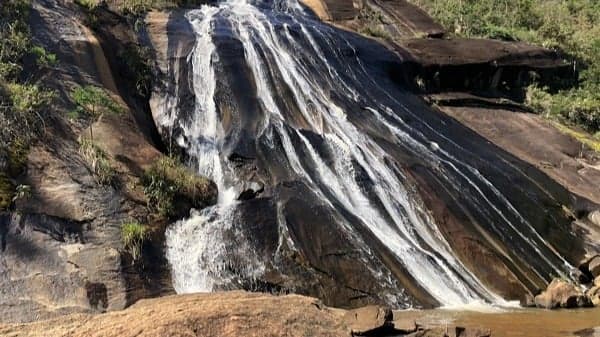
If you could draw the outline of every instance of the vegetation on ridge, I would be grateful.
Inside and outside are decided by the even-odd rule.
[[[579,79],[573,88],[564,88],[561,84],[554,88],[533,86],[528,89],[527,102],[532,108],[548,117],[581,126],[593,133],[600,131],[600,2],[593,0],[433,0],[410,0],[425,10],[454,34],[465,37],[480,37],[516,41],[524,41],[554,49],[564,54],[572,63],[575,70],[579,72]]]
[[[178,196],[184,196],[189,199],[195,205],[203,202],[209,198],[211,193],[210,188],[210,181],[193,173],[176,158],[164,156],[156,162],[146,171],[141,180],[148,203],[149,208],[157,211],[162,216],[167,217],[171,217],[175,215],[176,209],[175,203]]]
[[[76,87],[71,94],[71,98],[76,105],[75,110],[71,111],[70,116],[73,118],[79,118],[83,116],[92,118],[94,120],[100,117],[104,114],[111,114],[116,115],[121,114],[125,111],[118,103],[114,101],[104,89],[94,86],[88,86],[82,87]],[[89,125],[90,133],[90,139],[92,143],[94,142],[93,129],[93,123]]]
[[[21,172],[25,164],[28,150],[31,144],[40,134],[51,111],[49,107],[55,96],[53,92],[43,87],[39,82],[45,70],[56,65],[57,59],[55,55],[47,52],[44,48],[34,45],[31,39],[28,23],[29,12],[31,4],[29,0],[4,0],[0,6],[0,210],[4,210],[11,206],[15,189],[15,179]],[[23,68],[26,58],[32,62],[25,72]]]
[[[75,2],[89,10],[93,10],[98,6],[104,3],[119,10],[122,14],[131,15],[140,15],[153,9],[161,9],[174,8],[179,6],[205,3],[207,1],[197,0],[75,0]]]
[[[80,153],[90,166],[96,180],[100,185],[111,186],[116,184],[117,174],[116,170],[112,166],[110,161],[106,153],[90,140],[85,138],[80,140]]]

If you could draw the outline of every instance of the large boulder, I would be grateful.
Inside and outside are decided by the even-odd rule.
[[[598,306],[600,303],[600,286],[596,285],[595,285],[586,291],[586,295],[591,301],[594,306]]]
[[[535,303],[537,307],[549,309],[566,308],[587,307],[592,306],[591,300],[578,288],[573,284],[563,280],[558,279],[554,279],[548,286],[545,291],[535,297]]]
[[[600,276],[600,256],[598,255],[597,255],[592,258],[588,261],[587,268],[592,276],[595,278],[599,276]]]
[[[393,331],[394,329],[392,310],[386,307],[376,306],[367,306],[364,307],[348,311],[343,318],[343,322],[350,328],[352,335],[356,335],[360,336],[380,334],[386,331]]]
[[[590,212],[588,215],[588,219],[594,224],[598,226],[600,226],[600,210],[595,210],[597,211]]]

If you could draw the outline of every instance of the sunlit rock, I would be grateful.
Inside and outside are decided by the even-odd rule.
[[[543,292],[535,297],[535,302],[537,307],[549,309],[566,308],[587,307],[592,306],[591,300],[578,288],[573,284],[560,279],[554,279],[548,286],[548,288]]]

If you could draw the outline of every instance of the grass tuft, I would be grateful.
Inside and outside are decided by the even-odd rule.
[[[128,222],[122,224],[121,229],[121,233],[122,241],[124,245],[126,250],[130,253],[134,261],[137,261],[141,256],[142,248],[144,243],[148,237],[148,229],[143,225],[136,221]]]
[[[80,142],[80,153],[85,160],[89,164],[97,182],[101,185],[108,186],[114,186],[117,181],[117,172],[112,166],[108,157],[104,151],[88,139],[82,139]]]

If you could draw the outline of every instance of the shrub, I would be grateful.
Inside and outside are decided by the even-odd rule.
[[[12,152],[17,149],[27,149],[32,140],[40,133],[43,128],[47,113],[51,104],[55,97],[55,93],[44,89],[37,85],[27,84],[9,83],[3,86],[0,82],[0,126],[0,150]],[[25,154],[21,153],[19,157],[24,158]]]
[[[141,257],[141,253],[144,242],[148,239],[148,232],[147,227],[143,225],[136,221],[131,222],[123,223],[121,227],[121,235],[123,244],[125,248],[131,255],[134,261],[137,261]]]
[[[117,176],[116,170],[112,167],[109,159],[105,152],[89,140],[83,138],[80,142],[80,152],[82,156],[90,166],[99,185],[111,186],[115,184]]]
[[[100,1],[101,0],[75,0],[75,3],[85,8],[86,10],[91,11],[93,10],[99,5]]]
[[[29,0],[3,0],[0,6],[0,126],[0,152],[8,153],[9,166],[7,172],[0,172],[5,180],[19,174],[26,161],[26,155],[31,143],[39,136],[55,95],[52,91],[45,89],[35,81],[37,68],[32,67],[23,74],[23,60],[28,55],[34,55],[38,66],[45,67],[50,66],[56,62],[56,56],[47,52],[41,47],[32,45],[28,21],[31,4]],[[22,82],[20,78],[29,78],[27,83]],[[2,186],[8,186],[4,182]]]
[[[13,185],[8,177],[0,171],[0,211],[6,210],[12,205],[15,190]]]
[[[207,179],[196,175],[192,172],[175,158],[169,157],[164,157],[160,159],[146,171],[141,180],[148,203],[149,207],[157,211],[161,216],[170,217],[175,215],[175,204],[176,198],[188,199],[194,205],[199,205],[211,194],[210,183]]]
[[[29,27],[27,23],[27,19],[29,15],[30,4],[29,0],[3,0],[0,9],[0,78],[7,80],[12,80],[17,78],[22,69],[21,63],[22,59],[27,53],[30,47],[31,42],[30,38]]]
[[[375,10],[367,6],[366,6],[360,11],[358,19],[363,23],[360,33],[366,35],[378,38],[386,39],[390,39],[391,37],[389,33],[385,28],[385,19],[381,12]]]
[[[31,52],[36,58],[36,62],[38,66],[48,68],[46,67],[51,67],[55,66],[58,61],[56,55],[48,52],[47,53],[46,49],[40,46],[35,46],[31,48]]]
[[[18,137],[12,142],[8,148],[8,173],[13,176],[19,175],[23,170],[27,162],[27,156],[29,152],[29,146],[28,142]]]
[[[556,82],[556,88],[529,88],[527,95],[532,108],[550,117],[579,125],[592,132],[600,131],[600,100],[599,96],[600,82],[600,2],[596,0],[483,0],[479,1],[459,0],[410,0],[415,4],[423,8],[457,36],[494,38],[506,40],[518,40],[536,44],[559,51],[569,59],[579,74],[579,81],[572,89],[563,89],[563,84]]]
[[[153,9],[164,9],[173,8],[184,5],[188,5],[201,4],[205,3],[205,0],[104,0],[106,1],[96,0],[74,0],[77,4],[83,7],[88,11],[94,11],[103,1],[111,7],[110,8],[115,9],[121,13],[127,15],[139,16]]]
[[[13,111],[20,115],[25,124],[35,115],[41,120],[44,118],[39,114],[39,111],[45,110],[55,97],[55,93],[54,92],[43,89],[38,85],[11,83],[7,85],[8,92],[10,96]]]
[[[177,193],[182,187],[181,182],[171,178],[169,173],[172,169],[177,167],[178,163],[175,159],[168,157],[163,157],[148,170],[147,170],[142,178],[142,183],[144,187],[144,193],[147,197],[149,206],[163,216],[168,217],[174,214],[174,199]]]
[[[151,50],[147,47],[143,47],[138,45],[132,44],[125,49],[120,56],[121,59],[125,60],[125,64],[127,73],[132,75],[129,78],[130,82],[140,96],[145,97],[149,96],[152,85],[153,76],[152,71],[152,61]]]

